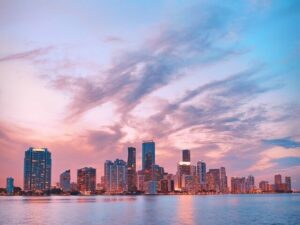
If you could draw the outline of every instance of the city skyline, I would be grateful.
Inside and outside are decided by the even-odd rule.
[[[71,1],[42,3],[34,0],[26,3],[19,1],[5,1],[0,4],[0,187],[5,187],[7,177],[13,177],[15,186],[23,187],[23,170],[24,150],[32,146],[48,148],[52,155],[52,183],[59,181],[59,176],[66,170],[71,170],[71,180],[76,181],[76,171],[81,168],[90,167],[97,169],[96,178],[100,182],[105,160],[127,159],[127,147],[136,147],[136,170],[142,169],[142,141],[152,139],[156,142],[154,159],[149,153],[145,163],[150,169],[151,163],[163,166],[166,171],[175,174],[181,159],[181,150],[188,149],[192,152],[192,164],[196,166],[200,159],[206,163],[207,169],[225,167],[230,177],[243,177],[251,174],[258,180],[271,181],[275,173],[293,177],[292,184],[295,190],[300,190],[300,144],[299,65],[300,33],[298,23],[299,19],[299,1],[233,1],[225,3],[210,1],[194,1],[180,2],[166,1],[152,2],[136,1],[117,3],[92,1],[88,4]],[[212,177],[218,171],[211,171]]]

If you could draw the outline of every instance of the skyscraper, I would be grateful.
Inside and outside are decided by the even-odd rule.
[[[105,168],[106,166],[106,179],[105,177],[106,183],[106,192],[111,193],[122,193],[127,191],[127,165],[125,161],[118,159],[116,159],[112,164],[111,161],[106,161]]]
[[[142,144],[142,169],[145,170],[151,170],[153,165],[155,165],[155,142],[151,141],[144,141]]]
[[[231,193],[234,194],[241,194],[246,193],[246,181],[245,177],[240,178],[238,177],[232,177],[231,180]]]
[[[71,181],[70,183],[71,178],[70,174],[70,170],[67,170],[61,174],[60,177],[60,188],[65,192],[67,192],[71,191]]]
[[[202,161],[198,161],[197,164],[197,172],[198,182],[200,186],[200,190],[203,191],[205,189],[206,179],[206,163]]]
[[[246,192],[249,193],[253,193],[255,184],[255,180],[254,176],[250,175],[249,175],[246,180]]]
[[[111,179],[111,175],[112,171],[111,173],[113,162],[110,160],[106,160],[104,164],[104,183],[105,191],[109,192],[111,190],[111,186],[110,186],[112,182]]]
[[[93,194],[95,192],[96,188],[96,169],[91,167],[85,167],[81,169],[78,169],[77,172],[77,187],[80,192],[85,195]]]
[[[182,151],[182,161],[185,162],[191,162],[190,150],[186,149],[185,149],[183,150]]]
[[[128,149],[128,153],[127,170],[128,170],[127,173],[128,191],[131,192],[133,192],[137,190],[136,184],[137,182],[136,177],[137,179],[136,168],[136,149],[133,147],[129,147]]]
[[[227,179],[225,167],[221,167],[220,170],[220,192],[222,193],[226,193],[228,192],[228,188]]]
[[[220,192],[220,169],[211,169],[207,172],[206,176],[207,180],[207,190],[210,191],[218,193]]]
[[[179,162],[177,165],[177,174],[178,184],[178,188],[181,189],[183,188],[184,180],[183,181],[184,177],[182,176],[187,175],[191,175],[191,163],[189,162]]]
[[[276,174],[274,177],[274,183],[275,191],[281,191],[282,181],[282,176],[280,174]]]
[[[6,190],[8,195],[13,195],[14,193],[14,179],[12,177],[8,177],[7,180],[6,186]]]
[[[48,190],[50,190],[51,184],[51,163],[52,165],[51,157],[51,153],[49,152],[47,148],[34,148],[30,147],[26,152],[25,150],[24,167],[24,191],[31,191],[40,192]]]
[[[287,190],[285,191],[290,192],[292,191],[291,184],[291,177],[285,177],[286,188]]]

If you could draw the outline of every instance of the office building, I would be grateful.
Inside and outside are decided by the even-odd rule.
[[[228,192],[228,188],[227,179],[225,167],[221,167],[220,170],[220,192],[222,193],[226,193]]]
[[[60,177],[60,187],[63,191],[64,192],[70,192],[71,190],[71,177],[70,170],[67,170],[61,174]]]
[[[292,191],[291,182],[291,177],[285,177],[286,189],[287,192],[291,192]]]
[[[142,169],[145,170],[151,170],[153,165],[155,165],[155,142],[151,141],[144,141],[142,144]]]
[[[24,167],[24,191],[42,192],[48,190],[50,190],[51,184],[51,165],[52,163],[51,158],[51,154],[48,150],[47,148],[36,148],[30,147],[26,152],[25,150]]]
[[[184,183],[183,178],[184,180],[183,175],[191,175],[191,163],[189,162],[179,162],[177,165],[177,173],[178,185],[178,189],[182,189],[183,187],[183,181]]]
[[[105,172],[106,192],[111,193],[123,193],[127,191],[127,171],[128,171],[126,162],[120,159],[116,159],[113,164],[112,162],[108,160],[105,162],[105,166],[106,170]]]
[[[6,186],[7,195],[13,195],[14,193],[14,179],[12,177],[8,177],[7,179]]]
[[[197,171],[196,173],[198,180],[199,187],[200,191],[204,191],[206,189],[205,185],[206,187],[206,163],[202,161],[198,161],[197,164]]]
[[[270,191],[269,186],[269,182],[267,181],[261,181],[259,184],[259,188],[260,188],[262,192],[269,192]]]
[[[78,169],[77,172],[77,185],[78,191],[82,194],[87,195],[94,194],[96,190],[96,169],[91,167],[85,167],[81,169]]]
[[[137,181],[136,166],[136,149],[133,147],[129,147],[128,150],[128,154],[127,169],[127,173],[128,191],[131,192],[135,192],[137,189],[136,185]]]
[[[249,175],[246,180],[246,193],[253,193],[255,188],[255,180],[254,176],[250,175]]]
[[[206,176],[207,182],[207,191],[219,193],[220,191],[220,169],[211,169],[207,172]]]
[[[231,193],[234,194],[242,194],[246,193],[246,181],[245,177],[240,178],[238,177],[232,177],[231,180]]]

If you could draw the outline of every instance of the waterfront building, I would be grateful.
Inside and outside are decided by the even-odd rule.
[[[291,192],[292,191],[291,182],[291,177],[286,176],[285,179],[286,186],[286,190],[287,192]]]
[[[136,148],[132,147],[129,147],[128,150],[128,154],[127,169],[127,173],[128,191],[131,192],[135,192],[137,189],[136,182],[137,184],[136,163]]]
[[[60,188],[64,191],[62,192],[67,192],[71,191],[71,177],[70,170],[67,170],[61,174],[60,177],[60,182],[59,184]]]
[[[255,189],[255,180],[254,176],[250,175],[249,175],[246,180],[246,193],[253,193]]]
[[[28,191],[41,192],[45,191],[50,190],[51,184],[51,165],[52,163],[51,158],[51,154],[48,150],[47,148],[36,148],[30,147],[26,152],[25,150],[24,167],[24,191]]]
[[[206,176],[207,180],[207,190],[211,192],[214,192],[219,193],[220,191],[220,169],[211,169],[207,172]]]
[[[246,193],[246,181],[245,177],[240,178],[238,177],[232,177],[231,180],[231,193],[234,194],[242,194]]]
[[[153,165],[155,165],[155,142],[151,140],[152,141],[144,141],[142,144],[142,169],[145,170],[151,170]]]
[[[138,171],[137,180],[137,189],[142,192],[146,191],[145,190],[145,176],[142,170],[140,171]]]
[[[85,167],[81,169],[78,169],[77,172],[77,187],[81,194],[87,195],[94,194],[96,190],[96,169],[91,167]]]
[[[111,193],[123,193],[127,191],[127,164],[124,160],[118,159],[116,159],[112,164],[111,161],[107,160],[105,164],[106,170],[106,179],[105,177],[106,185],[106,192]]]
[[[14,193],[14,179],[12,177],[8,177],[6,181],[7,181],[6,183],[6,187],[7,195],[13,195]]]
[[[259,188],[260,188],[262,192],[269,192],[270,191],[269,188],[269,182],[267,181],[261,181],[259,184]]]
[[[178,185],[178,189],[180,189],[181,190],[183,186],[183,175],[191,175],[191,163],[189,162],[179,162],[177,165],[177,173]]]
[[[111,186],[112,182],[111,178],[112,170],[111,172],[113,163],[111,160],[106,160],[104,164],[104,186],[106,191],[108,192],[112,189]]]
[[[201,190],[199,191],[204,191],[206,189],[205,185],[206,187],[206,163],[203,161],[198,161],[197,164],[197,169],[196,173],[198,180],[198,184],[200,185],[199,189]]]
[[[220,192],[223,193],[227,193],[228,191],[228,186],[226,172],[225,167],[221,167],[220,170]]]

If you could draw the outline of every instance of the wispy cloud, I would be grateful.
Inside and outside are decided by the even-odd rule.
[[[280,146],[286,148],[300,148],[300,142],[298,141],[296,141],[289,137],[285,137],[287,138],[274,139],[262,140],[264,144],[275,146]]]

